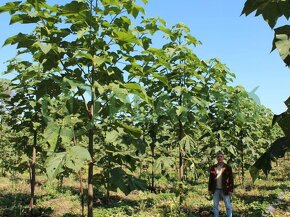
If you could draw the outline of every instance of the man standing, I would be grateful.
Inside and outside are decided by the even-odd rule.
[[[217,155],[217,161],[218,163],[212,166],[210,170],[208,186],[208,190],[211,195],[213,195],[213,207],[214,217],[218,217],[219,215],[219,201],[221,197],[224,201],[227,211],[227,215],[228,217],[232,217],[231,194],[232,196],[234,185],[233,176],[231,167],[223,162],[224,160],[224,156],[222,152],[218,152]]]

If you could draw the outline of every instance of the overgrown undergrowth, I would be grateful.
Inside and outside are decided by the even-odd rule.
[[[96,196],[94,203],[94,216],[134,216],[138,217],[161,216],[210,216],[212,204],[211,198],[207,195],[207,186],[206,179],[201,179],[197,182],[187,182],[185,190],[184,202],[180,207],[179,199],[176,195],[176,190],[173,183],[169,183],[164,179],[160,179],[156,182],[159,191],[157,194],[146,192],[135,191],[126,196],[120,192],[111,192],[109,199],[103,196],[106,194],[95,186]],[[264,177],[260,177],[253,186],[248,175],[244,185],[240,184],[237,176],[236,178],[236,188],[232,200],[234,216],[254,217],[269,216],[283,217],[290,216],[290,195],[289,191],[290,185],[290,166],[288,164],[275,166],[268,180]],[[64,179],[63,186],[59,187],[57,182],[53,183],[47,182],[44,177],[38,178],[36,189],[36,205],[34,211],[34,216],[54,216],[77,217],[81,216],[81,208],[78,188],[79,182],[72,177]],[[0,177],[0,215],[7,217],[17,217],[26,215],[29,199],[29,188],[28,177],[23,175],[14,176]],[[226,217],[224,204],[221,202],[221,215]],[[271,208],[269,213],[269,206]]]

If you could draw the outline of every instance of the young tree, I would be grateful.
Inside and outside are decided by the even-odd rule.
[[[141,19],[144,23],[139,26],[134,26],[132,20],[138,17],[139,13],[144,13],[144,9],[133,1],[129,0],[116,1],[112,0],[71,1],[63,5],[48,5],[45,0],[38,1],[32,0],[19,2],[10,2],[0,7],[0,12],[8,12],[12,15],[10,24],[19,23],[32,25],[34,29],[32,33],[26,34],[20,33],[7,39],[4,45],[16,44],[20,54],[30,55],[33,62],[40,64],[42,72],[54,75],[53,79],[58,81],[62,92],[66,92],[68,88],[72,89],[74,98],[82,100],[86,116],[81,118],[86,126],[88,141],[87,149],[91,157],[88,170],[88,216],[93,216],[93,168],[95,161],[95,140],[96,130],[101,130],[103,122],[111,126],[106,129],[117,128],[124,125],[118,120],[114,125],[107,121],[110,117],[110,111],[114,110],[114,116],[125,102],[115,97],[122,91],[126,94],[137,94],[146,101],[149,101],[143,88],[137,83],[138,79],[133,73],[122,66],[131,65],[135,60],[130,57],[142,50],[147,49],[151,41],[146,35],[153,32],[150,20]],[[49,121],[47,126],[51,132],[58,133],[59,127],[53,128]],[[33,84],[35,78],[31,76]],[[136,77],[136,82],[131,81]],[[19,87],[24,84],[20,83]]]

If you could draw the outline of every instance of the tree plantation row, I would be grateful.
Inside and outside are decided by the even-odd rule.
[[[200,43],[190,32],[187,26],[181,23],[168,27],[162,18],[147,18],[143,7],[131,0],[92,0],[66,1],[62,4],[49,4],[44,0],[26,0],[28,1],[9,2],[0,7],[0,13],[7,12],[11,14],[10,24],[19,24],[28,25],[33,30],[27,34],[19,33],[7,39],[4,45],[15,45],[17,52],[15,58],[8,60],[6,74],[10,74],[11,80],[1,79],[0,135],[2,176],[17,172],[30,174],[31,197],[29,207],[29,216],[33,211],[37,175],[45,174],[49,180],[61,179],[75,173],[81,180],[86,177],[87,186],[80,186],[81,197],[84,197],[83,188],[87,188],[87,216],[93,216],[94,189],[104,188],[108,197],[110,192],[119,189],[127,195],[134,190],[155,190],[155,178],[162,176],[174,181],[181,204],[184,198],[183,189],[188,181],[207,175],[209,166],[217,151],[222,150],[242,183],[247,170],[250,169],[253,180],[257,178],[260,168],[268,175],[273,157],[281,157],[289,145],[289,139],[285,135],[288,129],[282,131],[276,122],[283,127],[286,119],[280,116],[274,118],[270,110],[259,104],[254,90],[248,94],[242,86],[230,86],[235,76],[228,68],[217,59],[202,60],[195,55],[194,50]],[[157,47],[153,44],[157,38],[162,38],[162,45]]]

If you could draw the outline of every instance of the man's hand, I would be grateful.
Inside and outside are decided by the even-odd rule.
[[[229,196],[232,197],[233,193],[234,192],[229,192]]]
[[[208,192],[210,193],[208,194],[213,195],[213,192],[211,191]]]

